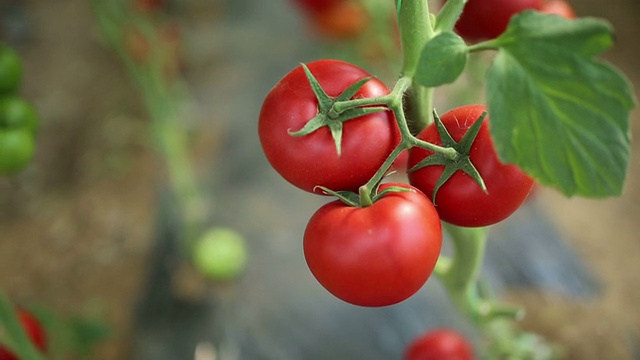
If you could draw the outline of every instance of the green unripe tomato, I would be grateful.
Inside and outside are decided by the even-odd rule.
[[[9,47],[0,45],[0,94],[11,93],[17,91],[22,78],[22,67],[20,59],[16,52]]]
[[[33,136],[28,130],[22,129],[12,129],[4,130],[0,129],[0,174],[9,174],[14,173],[24,168],[33,158],[35,151],[35,140]]]
[[[201,273],[210,278],[216,280],[230,280],[235,278],[240,275],[246,266],[247,258],[247,253],[244,238],[234,230],[220,227],[216,227],[209,230],[195,243],[193,251],[193,264]]]
[[[34,107],[27,101],[17,96],[7,96],[9,97],[0,98],[0,130],[5,129],[28,129],[33,135],[37,132],[39,125],[38,115]]]

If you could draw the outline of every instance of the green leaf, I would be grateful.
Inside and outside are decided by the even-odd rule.
[[[505,33],[491,43],[499,47],[499,52],[488,73],[487,92],[491,133],[501,160],[508,163],[514,163],[545,185],[556,187],[567,196],[601,197],[620,195],[629,163],[630,146],[629,115],[635,101],[631,85],[619,71],[609,64],[594,57],[613,46],[613,32],[607,23],[594,19],[569,20],[528,11],[514,17]]]
[[[454,33],[449,31],[438,34],[426,44],[422,50],[415,78],[418,83],[427,87],[434,87],[455,81],[463,71],[466,65],[468,56],[468,48],[463,39]]]

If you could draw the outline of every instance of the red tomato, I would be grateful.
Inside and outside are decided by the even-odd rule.
[[[365,30],[369,23],[369,19],[366,11],[361,4],[351,1],[343,1],[334,4],[313,15],[313,23],[321,35],[331,38],[340,39],[347,39],[352,38],[360,34]]]
[[[489,115],[484,121],[470,151],[470,159],[484,180],[488,193],[484,192],[478,184],[468,175],[460,171],[456,172],[438,191],[434,202],[442,220],[456,225],[468,227],[478,227],[494,224],[508,217],[520,207],[527,197],[534,183],[533,179],[516,166],[501,163],[496,153],[489,131]],[[442,121],[454,140],[459,141],[486,109],[484,105],[469,105],[454,109],[441,116]],[[436,165],[425,167],[409,173],[409,182],[431,198],[437,182],[445,167]],[[431,124],[417,136],[422,140],[440,145],[441,141],[435,125]],[[410,149],[408,166],[409,170],[432,152],[417,147]]]
[[[419,191],[405,184],[388,184],[380,187],[399,186],[411,189],[406,192],[393,192],[385,194],[371,205],[366,207],[351,207],[338,200],[329,203],[320,208],[309,221],[304,236],[304,253],[309,268],[320,284],[335,296],[346,302],[361,306],[375,307],[391,305],[407,299],[420,289],[431,275],[441,250],[442,238],[441,224],[437,213],[429,199]]]
[[[404,360],[469,360],[474,359],[473,350],[471,345],[462,335],[455,331],[442,328],[425,333],[413,340],[405,353]]]
[[[496,38],[505,31],[512,16],[528,9],[541,10],[543,0],[469,0],[466,4],[462,15],[458,21],[455,28],[458,34],[468,41],[474,42],[476,41]]]
[[[570,4],[563,0],[549,0],[544,3],[540,11],[543,13],[554,14],[569,19],[575,19],[576,15],[573,9]]]
[[[18,310],[18,317],[25,331],[35,346],[42,351],[45,351],[47,346],[47,338],[44,330],[39,321],[29,312],[20,308]],[[18,358],[8,351],[8,350],[0,346],[0,360],[18,360]]]
[[[259,118],[258,128],[259,136],[264,153],[274,169],[288,181],[301,189],[312,192],[316,186],[321,185],[333,190],[348,190],[355,191],[372,177],[401,139],[392,111],[379,112],[346,121],[343,128],[341,155],[338,155],[331,132],[327,127],[323,127],[307,135],[294,137],[289,132],[300,130],[307,122],[318,114],[318,101],[301,66],[299,66],[283,77],[269,93],[264,101]],[[337,60],[320,60],[306,64],[329,96],[337,96],[354,83],[371,75],[357,66]],[[357,93],[353,98],[366,98],[383,96],[389,93],[388,89],[379,79],[371,78]],[[322,193],[318,188],[316,193]]]
[[[327,8],[341,2],[344,2],[344,0],[293,0],[293,2],[304,10],[311,14],[315,14],[323,12]]]

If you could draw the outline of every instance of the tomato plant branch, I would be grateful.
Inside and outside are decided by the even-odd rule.
[[[488,50],[495,50],[499,48],[498,40],[494,39],[493,40],[489,40],[470,45],[466,46],[469,53],[474,52],[476,52]]]
[[[384,97],[373,99],[372,100],[385,105],[394,113],[399,129],[401,136],[401,140],[397,147],[392,152],[374,175],[364,186],[368,189],[374,189],[376,184],[378,184],[389,170],[394,162],[400,155],[404,151],[413,147],[420,147],[437,153],[448,159],[457,159],[460,155],[457,150],[452,147],[446,147],[440,146],[421,140],[414,136],[409,128],[405,114],[402,99],[402,91],[410,86],[410,81],[407,77],[403,77],[399,82],[401,85],[394,87],[393,91],[388,95]]]
[[[449,0],[446,1],[437,15],[436,19],[435,30],[437,32],[449,31],[453,31],[454,27],[460,16],[467,1],[468,0]]]
[[[391,110],[394,114],[402,137],[402,141],[399,147],[403,147],[398,151],[398,156],[401,151],[416,146],[441,154],[450,159],[456,159],[459,155],[457,151],[451,147],[444,147],[423,141],[414,136],[406,116],[403,101],[408,96],[407,91],[412,87],[412,78],[408,76],[403,76],[398,81],[390,93],[384,96],[372,98],[361,98],[350,100],[334,102],[331,108],[331,112],[338,114],[344,113],[345,111],[356,108],[378,106],[384,106]],[[378,181],[388,169],[383,163]],[[393,152],[388,161],[390,166],[397,156],[393,157]]]

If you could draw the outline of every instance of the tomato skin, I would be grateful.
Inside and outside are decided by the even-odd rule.
[[[345,0],[292,0],[295,4],[305,11],[311,14],[316,14],[321,13],[327,8],[344,1]]]
[[[569,19],[575,19],[576,15],[573,9],[570,4],[563,0],[547,0],[543,5],[540,11],[543,13],[553,14]]]
[[[356,37],[365,31],[370,21],[366,12],[362,5],[353,1],[343,1],[332,5],[319,12],[312,15],[312,19],[313,23],[320,34],[326,37],[336,39],[348,39]]]
[[[310,192],[322,193],[320,189],[314,189],[318,184],[333,190],[348,190],[355,191],[372,177],[400,140],[399,130],[391,111],[378,112],[347,121],[343,125],[342,154],[338,156],[330,130],[325,126],[307,135],[295,137],[290,135],[290,131],[297,131],[318,113],[318,101],[309,84],[302,67],[298,66],[280,80],[265,98],[259,117],[258,132],[263,150],[268,160],[276,171],[293,185]],[[336,96],[343,92],[346,88],[359,80],[371,76],[366,71],[354,65],[336,60],[320,60],[306,64],[329,96]],[[388,94],[389,90],[380,80],[372,78],[358,92],[354,98],[377,97]]]
[[[474,355],[472,347],[468,341],[459,333],[450,329],[440,328],[424,333],[412,341],[405,353],[404,360],[470,360],[474,359]]]
[[[38,319],[29,312],[21,308],[18,308],[18,318],[28,336],[36,347],[41,351],[45,351],[47,347],[47,337],[43,328]],[[0,360],[20,360],[6,349],[0,346]]]
[[[442,242],[442,228],[437,212],[427,197],[416,189],[404,184],[388,184],[380,187],[399,186],[410,188],[409,192],[391,192],[367,207],[351,207],[337,200],[324,205],[312,216],[305,231],[303,244],[305,258],[312,273],[323,287],[340,299],[351,304],[369,307],[377,307],[395,304],[409,298],[422,287],[432,273],[440,253]]]
[[[483,40],[496,38],[505,31],[512,16],[528,9],[540,10],[542,6],[542,0],[469,0],[466,4],[462,14],[455,27],[456,32],[467,41],[474,42]]]
[[[471,161],[479,172],[484,180],[488,193],[483,192],[480,186],[469,176],[461,171],[457,172],[438,190],[435,205],[442,220],[462,227],[478,227],[491,225],[503,220],[517,210],[526,199],[535,181],[515,165],[501,163],[496,153],[489,131],[489,116],[486,116],[470,152]],[[441,116],[442,121],[455,141],[459,141],[470,127],[487,108],[482,105],[469,105],[454,109]],[[444,167],[436,165],[425,167],[409,173],[409,182],[432,198],[433,191]],[[417,137],[423,140],[440,145],[442,143],[434,123],[423,130]],[[417,147],[409,151],[409,170],[432,152]]]

